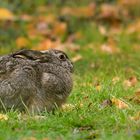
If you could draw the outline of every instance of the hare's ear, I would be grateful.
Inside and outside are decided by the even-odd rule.
[[[39,51],[31,50],[24,50],[26,49],[22,50],[16,52],[12,54],[12,57],[17,58],[28,59],[32,60],[36,60],[40,58],[41,56],[42,58],[43,53]]]

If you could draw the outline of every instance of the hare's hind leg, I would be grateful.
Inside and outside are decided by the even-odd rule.
[[[11,109],[11,108],[20,110],[21,111],[25,110],[25,106],[29,107],[28,106],[27,103],[30,98],[33,97],[38,94],[38,86],[35,81],[37,81],[36,76],[36,72],[32,67],[28,66],[20,66],[15,69],[15,70],[10,73],[0,76],[0,97],[1,101],[0,105],[0,109],[4,107],[6,109]]]

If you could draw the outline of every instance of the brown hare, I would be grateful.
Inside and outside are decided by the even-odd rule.
[[[12,54],[6,55],[0,57],[0,110],[6,109],[5,110],[13,108],[18,110],[23,111],[27,110],[32,113],[36,113],[44,111],[44,110],[51,111],[57,106],[61,106],[66,100],[72,89],[73,85],[72,77],[73,69],[73,65],[66,54],[62,51],[56,50],[50,49],[52,50],[43,51],[25,50],[21,50]]]

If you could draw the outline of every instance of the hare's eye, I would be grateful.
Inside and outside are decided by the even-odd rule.
[[[61,54],[60,56],[59,54],[59,59],[61,60],[65,60],[66,59],[65,55]]]

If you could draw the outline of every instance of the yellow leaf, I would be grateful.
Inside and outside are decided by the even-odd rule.
[[[67,111],[73,110],[75,107],[74,105],[70,104],[63,104],[62,106],[62,110]]]
[[[130,117],[131,120],[138,121],[140,120],[140,112],[139,112],[134,116]]]
[[[9,10],[5,8],[0,8],[0,20],[14,20],[15,18],[14,14]]]
[[[114,76],[112,80],[113,84],[115,84],[120,81],[120,78],[116,76],[115,78]]]
[[[76,62],[82,59],[82,56],[79,54],[77,55],[76,56],[72,58],[72,62]]]
[[[18,48],[20,48],[27,47],[29,44],[29,42],[27,38],[23,37],[18,37],[16,40],[16,44]]]
[[[115,98],[112,98],[111,100],[113,105],[114,104],[117,108],[121,109],[125,109],[129,108],[128,104],[127,104],[123,101],[119,99]]]
[[[8,120],[8,116],[4,114],[0,114],[0,120]]]
[[[101,85],[98,85],[95,87],[97,91],[100,91],[101,89]]]

